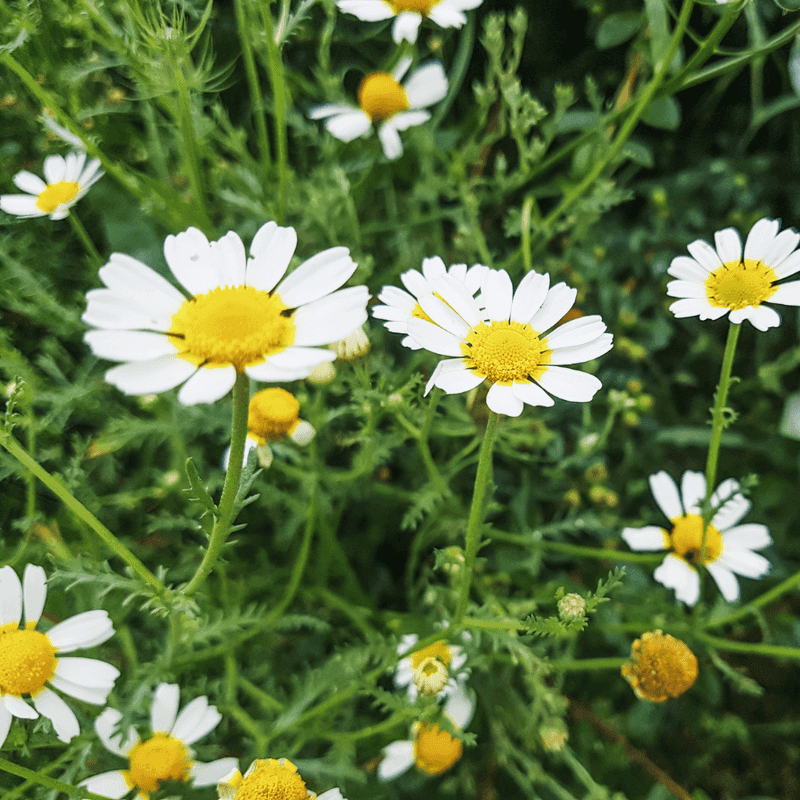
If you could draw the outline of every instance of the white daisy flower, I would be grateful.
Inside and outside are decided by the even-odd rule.
[[[311,119],[326,119],[325,126],[332,135],[345,142],[366,135],[374,123],[385,155],[389,160],[398,158],[404,153],[399,131],[425,123],[431,116],[428,111],[421,110],[442,100],[447,93],[448,83],[441,63],[436,61],[421,65],[402,86],[400,82],[411,64],[411,58],[404,58],[392,73],[376,72],[364,77],[358,91],[359,108],[343,104],[332,104],[315,107],[310,112]]]
[[[244,775],[236,768],[224,777],[217,785],[219,800],[234,800],[240,792],[242,798],[249,800],[274,798],[284,800],[345,800],[338,788],[328,790],[319,796],[307,789],[305,782],[299,774],[295,765],[286,758],[279,759],[255,759]]]
[[[396,17],[392,32],[393,40],[398,44],[404,40],[413,44],[417,40],[419,28],[423,20],[427,18],[443,28],[459,28],[467,22],[465,11],[472,10],[480,6],[482,0],[337,0],[337,5],[341,11],[352,14],[362,21],[380,21]]]
[[[400,688],[407,688],[409,700],[413,702],[418,694],[418,688],[414,680],[421,666],[429,659],[435,659],[445,667],[450,677],[438,695],[443,698],[458,697],[453,702],[458,704],[467,703],[471,706],[463,681],[464,676],[459,674],[468,659],[461,647],[440,640],[403,658],[398,662],[394,679],[395,685]],[[405,652],[416,644],[418,638],[415,633],[403,636],[397,648],[398,654]],[[455,711],[456,716],[463,717],[462,711]],[[455,706],[450,706],[451,712]]]
[[[88,703],[103,705],[120,672],[111,665],[95,659],[78,657],[63,657],[62,654],[98,645],[109,639],[115,632],[106,610],[94,610],[78,614],[54,625],[46,633],[36,630],[46,599],[46,578],[44,570],[39,566],[27,564],[21,584],[15,571],[9,565],[0,569],[0,747],[5,740],[13,717],[35,720],[40,714],[51,720],[57,737],[67,743],[81,731],[75,714],[52,688]],[[30,695],[34,708],[30,707],[23,699],[23,695]],[[21,624],[24,605],[25,624]]]
[[[69,209],[87,193],[89,188],[104,175],[99,169],[100,161],[94,158],[86,164],[86,152],[73,152],[64,157],[60,155],[51,155],[45,159],[43,169],[45,180],[28,171],[21,171],[13,177],[14,184],[27,194],[12,194],[0,196],[0,208],[7,213],[25,218],[48,216],[53,220],[63,219],[69,215]]]
[[[142,742],[132,725],[125,734],[116,731],[122,716],[116,709],[106,709],[95,722],[95,729],[104,746],[112,753],[128,759],[129,768],[99,774],[82,781],[80,785],[92,792],[112,798],[121,798],[136,789],[136,800],[148,800],[151,793],[158,791],[163,781],[187,781],[196,786],[213,785],[236,766],[236,758],[223,758],[207,763],[194,762],[191,745],[214,729],[222,719],[215,706],[210,706],[205,696],[194,699],[178,715],[179,691],[178,685],[162,683],[155,690],[151,708],[151,720],[152,736]]]
[[[412,739],[393,742],[382,750],[383,758],[378,767],[378,778],[383,781],[392,780],[405,772],[414,764],[421,772],[433,776],[440,775],[449,769],[460,759],[463,752],[462,742],[436,724],[415,723],[412,727]],[[470,699],[466,704],[461,699],[451,695],[444,707],[443,712],[457,728],[463,729],[470,723],[474,710],[474,705]]]
[[[311,424],[299,418],[299,402],[290,392],[278,387],[272,387],[256,393],[250,400],[248,411],[248,429],[245,441],[244,464],[251,449],[257,448],[259,462],[263,468],[268,468],[274,459],[269,443],[288,437],[300,446],[307,446],[314,438],[317,433]],[[223,466],[227,470],[230,454],[230,446],[224,454]]]
[[[672,260],[668,273],[677,279],[667,284],[668,296],[681,298],[669,306],[677,318],[697,316],[701,319],[717,319],[729,313],[730,322],[738,324],[748,319],[756,329],[764,331],[780,324],[780,314],[765,303],[800,306],[800,281],[776,284],[781,280],[800,271],[800,251],[796,250],[800,236],[793,228],[779,232],[780,221],[763,218],[756,223],[749,233],[743,251],[741,237],[736,229],[728,228],[715,233],[715,248],[703,240],[696,240],[687,247],[692,257],[680,256]]]
[[[417,270],[409,270],[401,275],[400,279],[408,291],[392,286],[384,286],[377,298],[385,305],[375,306],[372,310],[373,316],[384,321],[384,325],[389,331],[406,334],[402,341],[403,345],[411,349],[422,349],[421,345],[408,335],[408,319],[417,318],[432,321],[422,309],[419,303],[421,297],[434,294],[433,282],[445,275],[449,275],[465,284],[470,294],[473,298],[480,288],[482,277],[489,268],[479,264],[467,268],[466,264],[454,264],[448,270],[439,256],[423,259],[421,272]]]
[[[408,334],[422,346],[432,352],[453,357],[438,364],[426,388],[426,395],[434,385],[449,394],[471,391],[485,380],[491,384],[487,398],[489,409],[500,414],[518,417],[526,403],[535,406],[552,406],[552,396],[575,402],[590,401],[602,384],[595,376],[561,366],[592,360],[612,348],[612,336],[599,316],[586,316],[564,323],[545,335],[571,309],[577,292],[561,283],[549,289],[549,275],[529,272],[515,291],[505,270],[487,270],[483,273],[481,294],[478,299],[473,298],[464,284],[447,275],[433,282],[434,293],[419,298],[420,305],[431,321],[415,318],[408,319]]]
[[[161,392],[183,384],[177,398],[185,405],[215,402],[232,388],[239,372],[261,382],[286,382],[306,377],[314,366],[337,357],[325,345],[344,337],[365,322],[368,293],[365,285],[340,289],[357,268],[346,247],[334,247],[313,256],[283,278],[297,243],[296,230],[269,221],[255,234],[248,259],[241,238],[232,231],[214,243],[195,227],[165,240],[164,255],[173,274],[191,296],[186,296],[145,264],[116,252],[98,274],[107,288],[88,292],[88,308],[81,319],[95,327],[84,338],[97,356],[124,363],[106,372],[106,380],[127,394],[142,395]]]
[[[700,561],[703,529],[699,503],[706,495],[707,487],[704,474],[687,470],[682,476],[680,492],[674,481],[664,470],[649,477],[649,482],[655,501],[673,526],[669,530],[656,526],[623,529],[622,538],[635,551],[672,550],[654,573],[654,578],[665,586],[674,589],[678,599],[690,605],[698,603],[701,582],[695,566]],[[727,479],[720,484],[710,499],[712,506],[717,509],[707,528],[704,563],[726,601],[731,602],[739,599],[739,587],[735,574],[755,579],[766,574],[770,568],[769,560],[752,551],[762,549],[772,543],[768,528],[761,524],[738,524],[752,505],[739,491],[738,481]]]

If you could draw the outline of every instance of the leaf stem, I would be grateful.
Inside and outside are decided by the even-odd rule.
[[[95,246],[84,226],[73,209],[68,215],[68,219],[75,233],[81,241],[96,269],[102,266],[104,262],[102,257]]]

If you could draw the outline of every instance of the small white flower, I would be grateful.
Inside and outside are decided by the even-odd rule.
[[[362,326],[358,328],[348,336],[329,345],[329,349],[336,353],[338,360],[345,361],[353,361],[367,354],[370,348],[370,342],[366,332]]]
[[[487,397],[487,406],[496,413],[517,417],[525,405],[552,406],[552,396],[575,402],[588,402],[602,385],[595,376],[561,366],[584,362],[598,357],[612,348],[612,336],[599,316],[585,316],[562,324],[546,334],[574,305],[576,291],[561,283],[549,289],[549,275],[529,272],[514,292],[509,275],[503,270],[487,270],[483,273],[481,293],[477,299],[472,297],[464,284],[447,275],[433,282],[434,294],[419,298],[420,306],[431,321],[415,318],[408,319],[408,334],[422,346],[432,352],[452,357],[438,364],[426,388],[426,395],[434,385],[449,394],[467,392],[487,380],[491,385]]]
[[[408,291],[392,286],[384,286],[377,298],[385,305],[375,306],[372,310],[373,316],[384,321],[384,325],[389,331],[405,334],[401,344],[411,349],[421,349],[421,345],[408,335],[408,323],[410,319],[415,318],[431,320],[423,310],[419,302],[421,297],[434,294],[433,282],[446,275],[450,275],[464,284],[472,297],[480,290],[482,276],[489,268],[479,264],[467,268],[466,264],[453,264],[448,270],[439,256],[423,259],[421,271],[409,270],[401,275],[400,279]]]
[[[144,395],[168,390],[183,383],[177,399],[185,405],[215,402],[232,388],[240,372],[257,381],[284,382],[306,377],[315,365],[337,357],[325,345],[345,337],[365,322],[368,293],[365,285],[340,289],[357,268],[346,247],[334,247],[315,255],[284,277],[297,243],[295,229],[270,222],[261,227],[253,239],[248,260],[242,240],[232,231],[214,243],[195,227],[166,239],[164,249],[167,264],[191,297],[184,294],[146,265],[128,256],[115,252],[98,274],[107,288],[89,291],[83,321],[95,327],[84,338],[97,356],[124,363],[106,372],[106,380],[127,394]]]
[[[687,247],[692,257],[681,256],[674,258],[667,272],[676,279],[667,284],[667,295],[680,298],[670,305],[670,309],[678,318],[696,316],[702,319],[717,319],[729,313],[730,322],[738,324],[748,319],[755,328],[763,331],[780,325],[780,315],[766,302],[800,306],[800,281],[778,284],[777,282],[800,271],[800,251],[796,250],[800,236],[793,228],[779,232],[780,221],[763,218],[755,224],[748,235],[743,251],[740,234],[732,227],[715,233],[715,248],[702,239],[693,242]]]
[[[409,700],[413,702],[417,698],[418,690],[414,681],[415,675],[421,664],[428,658],[438,659],[447,669],[450,676],[440,695],[443,699],[458,695],[457,704],[467,703],[471,706],[464,683],[463,668],[468,657],[460,646],[447,643],[442,639],[399,660],[394,677],[395,685],[399,688],[407,688]],[[416,634],[408,634],[403,636],[397,648],[398,654],[404,653],[416,644],[418,638]],[[456,716],[463,717],[461,709],[455,711]]]
[[[99,169],[100,161],[94,158],[86,164],[86,152],[72,152],[64,158],[60,155],[51,155],[45,159],[43,169],[45,180],[28,171],[22,171],[16,174],[13,179],[15,185],[28,194],[13,194],[0,196],[0,208],[7,213],[26,218],[48,216],[53,220],[63,219],[69,215],[69,210],[103,174]]]
[[[654,578],[667,587],[675,590],[678,599],[690,605],[696,604],[699,598],[700,586],[699,575],[694,565],[700,562],[703,530],[699,504],[707,492],[705,476],[700,472],[687,471],[683,474],[680,492],[674,481],[664,470],[649,477],[649,482],[655,501],[673,526],[668,530],[655,526],[623,529],[622,538],[635,551],[672,550],[654,573]],[[770,570],[769,560],[754,552],[772,543],[767,526],[760,524],[737,525],[752,505],[739,491],[739,482],[728,478],[720,484],[710,499],[712,506],[717,509],[706,530],[705,554],[704,563],[726,601],[738,600],[740,591],[735,575],[758,579]]]
[[[103,706],[120,672],[114,667],[102,661],[88,658],[63,657],[62,654],[102,644],[114,634],[113,626],[105,610],[96,610],[80,613],[53,626],[45,633],[36,630],[46,599],[46,576],[42,567],[27,564],[21,584],[15,571],[9,565],[0,569],[0,747],[5,740],[13,717],[35,720],[40,714],[51,720],[57,737],[67,743],[80,732],[78,721],[71,709],[50,687],[85,702]],[[30,707],[23,699],[23,695],[29,695],[34,707]],[[25,624],[20,625],[24,606]]]
[[[443,28],[453,27],[458,28],[466,23],[467,18],[464,12],[478,7],[483,0],[337,0],[337,5],[341,11],[352,14],[364,22],[380,21],[395,17],[392,34],[394,42],[398,44],[404,40],[415,43],[422,20],[427,18]]]
[[[235,800],[239,792],[247,796],[248,800],[253,800],[257,798],[281,800],[344,800],[340,790],[336,788],[327,791],[319,796],[308,790],[295,765],[287,759],[255,759],[244,775],[236,767],[217,783],[218,797],[222,800]]]
[[[95,729],[104,746],[111,752],[129,760],[129,769],[112,771],[96,775],[80,782],[88,791],[114,798],[122,798],[135,788],[137,800],[148,800],[151,793],[158,791],[163,781],[187,781],[196,786],[206,786],[215,784],[236,767],[236,758],[223,758],[207,763],[195,762],[190,746],[214,729],[222,719],[215,706],[208,705],[208,698],[204,696],[194,699],[179,713],[179,689],[177,685],[162,683],[156,687],[151,707],[151,737],[141,741],[132,725],[125,734],[116,731],[122,716],[116,709],[106,709],[95,722]]]
[[[402,86],[400,82],[411,64],[411,58],[401,60],[393,73],[378,72],[367,75],[362,81],[358,91],[359,107],[342,104],[332,104],[315,107],[310,112],[311,119],[326,119],[325,126],[332,135],[346,142],[368,134],[374,123],[385,155],[389,160],[398,158],[404,153],[399,131],[426,122],[431,116],[428,111],[421,110],[442,100],[447,93],[448,83],[441,62],[430,62],[419,67]]]

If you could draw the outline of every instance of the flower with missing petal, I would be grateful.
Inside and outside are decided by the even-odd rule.
[[[448,275],[433,281],[434,293],[420,298],[419,303],[429,320],[414,318],[408,319],[408,334],[422,346],[432,352],[452,357],[438,364],[426,388],[426,395],[434,385],[449,394],[469,391],[485,381],[491,384],[486,403],[493,412],[518,417],[525,405],[552,406],[552,396],[576,402],[590,401],[602,383],[592,375],[562,366],[592,360],[612,348],[612,336],[599,316],[586,316],[561,324],[548,333],[572,307],[577,291],[561,283],[549,289],[549,276],[531,272],[524,277],[515,292],[505,270],[486,270],[482,275],[481,294],[475,300],[463,284]]]
[[[621,669],[622,676],[631,686],[637,698],[654,702],[665,702],[669,697],[675,698],[687,691],[695,682],[698,675],[698,661],[691,649],[683,642],[669,635],[664,635],[660,629],[644,634],[633,642],[630,659]]]
[[[97,356],[124,363],[106,372],[106,380],[127,394],[141,395],[166,391],[183,383],[177,399],[185,405],[215,402],[233,387],[237,374],[244,373],[256,381],[282,382],[305,378],[314,366],[337,357],[325,346],[346,336],[366,322],[367,287],[340,288],[357,268],[346,247],[334,247],[315,255],[284,277],[297,243],[295,229],[268,222],[255,234],[248,259],[240,236],[232,232],[212,243],[195,227],[165,240],[165,258],[172,272],[190,296],[185,295],[157,273],[132,257],[115,252],[98,274],[107,288],[89,291],[83,321],[95,327],[84,336]]]
[[[753,523],[737,525],[752,505],[739,491],[739,484],[733,478],[723,481],[711,497],[711,504],[716,510],[706,530],[705,552],[702,556],[703,523],[699,503],[705,498],[707,489],[705,477],[701,472],[686,471],[682,477],[680,493],[674,481],[664,470],[649,477],[649,481],[654,499],[672,526],[669,530],[660,527],[624,528],[621,536],[634,551],[671,550],[654,574],[654,578],[665,586],[674,589],[678,599],[690,605],[696,604],[699,598],[700,580],[695,565],[702,561],[728,603],[738,599],[740,591],[735,575],[758,579],[770,570],[769,560],[754,552],[767,546],[772,542],[767,526]]]
[[[420,66],[401,86],[400,82],[411,64],[411,58],[403,59],[392,73],[376,72],[364,77],[358,91],[358,108],[343,104],[332,104],[315,107],[310,112],[311,119],[326,119],[325,126],[332,135],[341,140],[347,142],[365,135],[375,126],[386,158],[391,159],[399,158],[404,153],[399,131],[424,123],[430,118],[431,114],[423,109],[442,100],[447,93],[448,83],[441,62],[431,62]]]
[[[352,14],[362,21],[380,21],[395,17],[392,33],[393,39],[397,44],[405,40],[413,44],[417,38],[420,25],[424,19],[429,19],[443,28],[453,27],[458,28],[466,23],[467,18],[464,12],[478,7],[483,0],[337,0],[337,5],[341,11]]]
[[[482,276],[489,268],[479,264],[467,268],[466,264],[455,264],[447,269],[439,256],[423,259],[421,271],[411,269],[400,275],[400,279],[408,291],[392,286],[384,286],[377,298],[384,304],[376,306],[371,310],[374,317],[385,321],[384,325],[389,331],[405,334],[401,343],[410,349],[422,349],[421,345],[408,335],[408,320],[416,318],[432,321],[422,309],[419,301],[421,297],[433,294],[432,282],[448,274],[465,285],[473,298],[480,288]]]
[[[255,759],[244,775],[236,768],[217,783],[219,800],[345,800],[338,788],[329,790],[318,796],[307,788],[295,765],[286,758],[279,759]]]
[[[9,565],[0,569],[0,747],[5,740],[13,717],[35,720],[40,714],[51,720],[57,737],[67,743],[80,732],[78,721],[71,709],[51,687],[82,701],[103,706],[120,672],[111,665],[95,659],[61,656],[65,653],[102,644],[114,634],[113,626],[105,610],[94,610],[78,614],[54,625],[46,633],[36,630],[46,599],[46,578],[44,570],[39,566],[27,564],[21,584],[15,571]],[[34,707],[30,707],[22,698],[29,694]],[[20,625],[24,607],[25,624]]]
[[[692,257],[678,256],[672,262],[667,272],[677,280],[667,283],[668,296],[682,298],[671,304],[670,309],[677,317],[697,316],[701,319],[717,319],[728,313],[730,321],[737,324],[747,320],[761,331],[780,325],[781,317],[767,302],[800,307],[800,281],[781,283],[777,282],[800,271],[800,234],[791,228],[780,232],[780,221],[763,218],[755,224],[748,235],[743,250],[740,234],[732,227],[715,233],[715,248],[703,240],[696,240],[687,247]]]
[[[22,171],[16,174],[13,179],[15,185],[27,194],[0,195],[0,208],[7,213],[24,218],[48,216],[53,220],[63,219],[69,215],[69,209],[88,192],[89,188],[104,175],[99,169],[100,161],[92,158],[87,165],[85,152],[72,152],[64,158],[60,155],[51,155],[45,159],[43,169],[45,180],[28,171]]]
[[[114,798],[121,798],[136,789],[136,800],[147,800],[165,781],[190,782],[195,786],[213,785],[236,766],[236,758],[222,758],[206,764],[194,760],[191,745],[214,729],[222,719],[215,706],[209,706],[207,696],[193,699],[179,714],[179,689],[177,685],[162,683],[155,690],[151,708],[151,722],[152,736],[142,742],[132,725],[126,733],[117,731],[122,715],[116,709],[106,709],[95,722],[95,729],[103,744],[111,752],[129,760],[129,768],[99,774],[82,781],[80,785],[92,792]]]

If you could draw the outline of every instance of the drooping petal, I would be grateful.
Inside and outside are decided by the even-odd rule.
[[[149,361],[170,355],[175,355],[177,351],[176,346],[171,338],[163,334],[149,331],[135,330],[113,330],[95,329],[84,333],[84,340],[90,347],[95,356],[118,362],[130,362]]]
[[[122,771],[118,770],[99,774],[81,781],[80,785],[90,792],[118,800],[130,792],[131,788],[126,781]]]
[[[435,60],[422,65],[413,73],[403,86],[410,108],[415,109],[423,108],[439,102],[447,95],[448,83],[442,64]]]
[[[34,719],[38,718],[37,712],[26,703],[21,697],[10,694],[4,694],[0,696],[0,701],[6,710],[15,717],[25,719]]]
[[[545,392],[542,388],[535,383],[520,383],[516,382],[512,384],[512,389],[515,395],[525,403],[532,406],[549,407],[555,404],[552,397]]]
[[[122,718],[122,714],[117,709],[106,708],[95,721],[95,730],[103,745],[111,752],[126,758],[130,752],[139,741],[139,737],[134,727],[130,726],[125,737],[122,732],[116,732],[119,722]]]
[[[178,393],[178,400],[182,405],[189,406],[202,403],[213,403],[225,396],[234,386],[236,379],[236,368],[232,365],[227,365],[223,367],[201,367],[184,383]]]
[[[668,519],[671,520],[684,516],[684,512],[677,486],[672,478],[669,474],[662,470],[658,473],[654,474],[649,477],[649,483],[654,499],[661,510]]]
[[[24,570],[23,585],[24,608],[26,625],[35,626],[41,617],[47,594],[45,569],[37,565],[28,564]]]
[[[57,736],[60,741],[67,743],[80,733],[79,723],[74,713],[64,701],[54,692],[48,688],[44,688],[32,698],[34,705],[39,713],[51,721]]]
[[[213,785],[219,782],[233,770],[238,769],[238,762],[236,758],[229,757],[218,759],[210,763],[192,762],[191,771],[190,770],[193,786],[206,786]]]
[[[690,605],[695,605],[699,598],[699,591],[700,583],[697,571],[689,564],[681,558],[673,554],[668,554],[664,561],[654,572],[654,578],[663,585],[675,591],[677,599]]]
[[[547,370],[537,378],[537,383],[549,393],[561,399],[573,402],[587,402],[593,398],[596,393],[602,386],[601,381],[593,375],[561,366],[548,366]]]
[[[645,526],[641,528],[632,528],[628,527],[624,528],[621,534],[622,538],[631,549],[637,551],[658,551],[671,548],[671,542],[668,533],[664,529],[657,526]]]
[[[466,687],[463,683],[458,682],[456,685],[456,690],[450,694],[444,706],[443,711],[459,728],[465,728],[471,721],[474,711],[475,704]]]
[[[734,574],[718,560],[707,565],[707,569],[712,576],[724,598],[728,602],[732,602],[738,599],[740,594],[740,590],[738,582]]]
[[[483,376],[478,375],[465,367],[463,359],[444,360],[437,366],[435,384],[448,394],[455,394],[469,391],[482,383],[484,379]]]
[[[383,758],[378,767],[378,776],[380,780],[385,781],[392,780],[407,771],[414,764],[414,743],[411,741],[397,741],[388,745],[382,750]]]
[[[391,119],[378,126],[378,134],[385,157],[390,160],[394,160],[400,157],[403,153],[403,146],[397,129]]]
[[[416,42],[420,25],[422,21],[422,17],[419,13],[404,11],[398,14],[392,28],[392,37],[394,42],[399,45],[404,40],[412,44]]]
[[[363,110],[354,108],[345,112],[337,114],[328,118],[325,123],[325,127],[331,135],[345,142],[349,142],[368,133],[370,131],[372,123],[370,118]]]
[[[730,321],[739,324],[745,320],[749,320],[753,326],[759,330],[764,331],[780,325],[781,319],[780,314],[776,311],[768,306],[763,304],[757,307],[749,306],[740,310],[734,310],[730,312]]]
[[[337,0],[336,6],[343,12],[352,14],[363,21],[379,21],[391,18],[395,13],[391,6],[381,0]]]
[[[197,371],[198,367],[177,355],[173,355],[142,362],[131,362],[112,368],[105,373],[105,380],[127,394],[134,395],[141,395],[158,393],[169,390],[182,383]]]
[[[524,407],[524,403],[515,393],[510,385],[503,385],[496,383],[491,386],[487,396],[486,403],[489,408],[496,413],[518,418]]]

